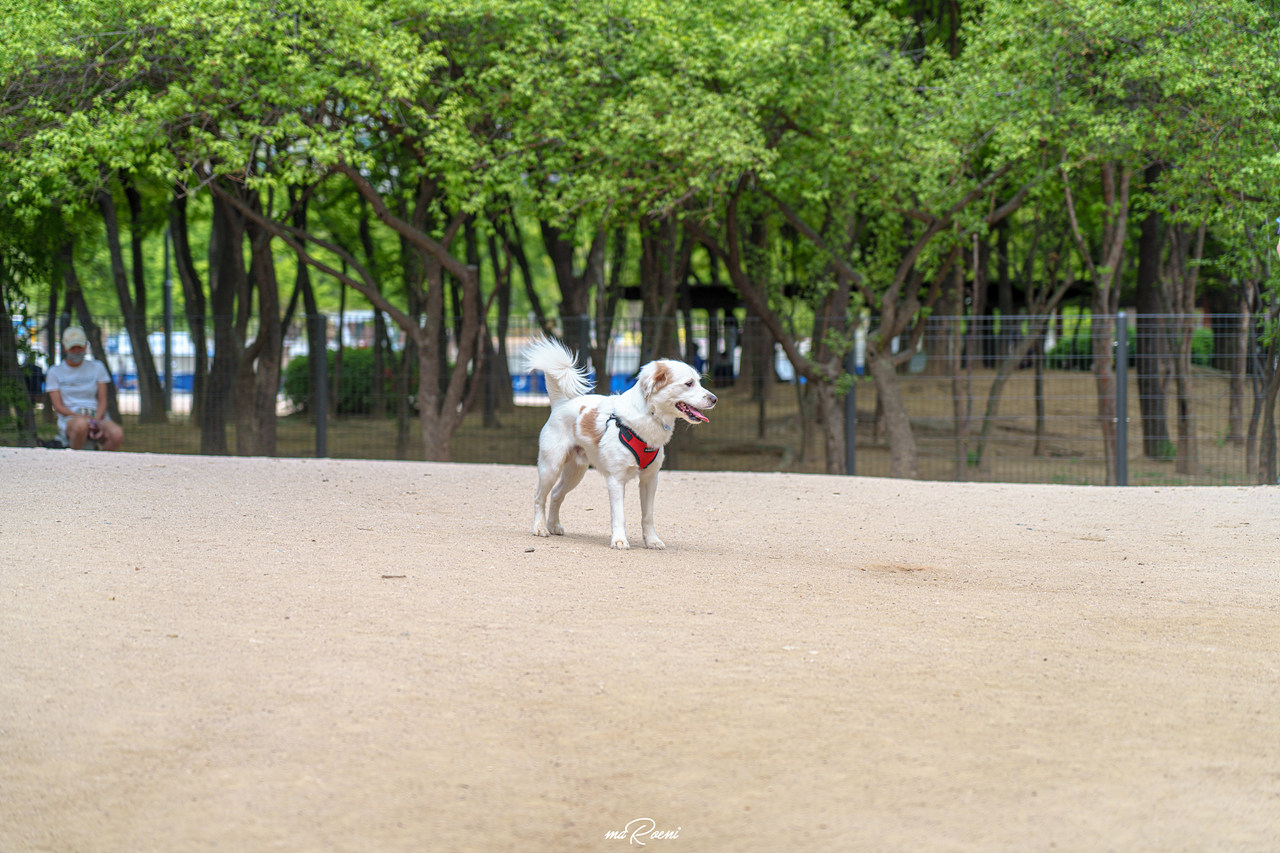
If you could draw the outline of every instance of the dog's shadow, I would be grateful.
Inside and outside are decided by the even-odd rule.
[[[650,549],[642,541],[630,540],[630,548],[625,550],[613,549],[611,535],[599,535],[588,533],[567,533],[548,537],[535,537],[538,541],[526,548],[526,554],[542,550],[557,551],[568,549],[577,552],[579,545],[583,549],[582,553],[587,553],[587,549],[603,548],[606,553],[623,554],[636,551],[643,552],[651,551],[656,552],[679,550],[668,543],[664,548]]]

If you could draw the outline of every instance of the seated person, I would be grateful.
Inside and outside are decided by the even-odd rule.
[[[96,441],[102,450],[117,450],[122,446],[124,435],[122,427],[109,419],[107,409],[109,374],[101,362],[85,359],[87,339],[83,329],[71,325],[64,332],[62,338],[65,360],[50,368],[46,376],[46,390],[57,416],[59,436],[73,449],[82,449],[89,440]]]

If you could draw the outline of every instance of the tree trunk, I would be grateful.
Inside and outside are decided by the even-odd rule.
[[[835,381],[820,381],[812,384],[816,399],[819,420],[822,426],[825,463],[824,471],[828,474],[846,474],[845,418],[844,395],[838,393],[838,387]]]
[[[1192,341],[1196,323],[1195,306],[1195,291],[1198,280],[1199,264],[1203,254],[1207,225],[1201,224],[1194,238],[1180,225],[1170,229],[1170,269],[1167,277],[1173,308],[1178,315],[1175,370],[1178,419],[1178,439],[1177,470],[1179,474],[1194,475],[1198,469],[1196,430],[1191,398]]]
[[[485,332],[486,370],[484,421],[486,427],[499,428],[498,411],[512,411],[514,404],[507,346],[507,341],[510,318],[512,265],[510,255],[506,254],[505,265],[494,234],[487,237],[488,251],[494,276],[495,299],[497,306],[497,327],[493,334]]]
[[[1129,198],[1132,169],[1121,163],[1106,161],[1099,166],[1103,206],[1099,258],[1095,260],[1081,230],[1065,164],[1061,167],[1067,212],[1076,246],[1088,269],[1093,283],[1092,354],[1097,396],[1098,419],[1104,447],[1107,485],[1115,485],[1117,481],[1117,463],[1116,384],[1112,361],[1118,298],[1117,280],[1123,261],[1129,214]],[[1117,353],[1114,357],[1127,358],[1127,353]]]
[[[373,313],[374,328],[372,345],[373,351],[373,386],[371,390],[371,415],[380,422],[386,416],[386,360],[390,353],[384,345],[388,339],[385,318],[382,311],[375,309]],[[366,264],[375,285],[381,293],[382,277],[379,273],[379,264],[370,226],[367,200],[361,195],[358,228],[361,243],[366,259]],[[306,264],[299,264],[300,270]]]
[[[926,357],[924,372],[926,376],[949,377],[959,368],[960,361],[958,343],[962,327],[963,303],[961,290],[963,282],[953,282],[940,299],[936,313],[925,319],[927,330],[923,340]]]
[[[1035,434],[1032,455],[1036,457],[1042,456],[1046,450],[1045,445],[1046,423],[1047,418],[1044,381],[1045,369],[1045,361],[1044,342],[1042,338],[1036,345],[1034,372],[1035,424],[1034,432]]]
[[[976,450],[976,464],[980,466],[988,459],[985,453],[992,429],[997,418],[1004,387],[1021,361],[1039,345],[1043,338],[1047,320],[1038,320],[1030,324],[1028,333],[1021,341],[1017,348],[1002,359],[989,391],[987,403]],[[1032,455],[1040,455],[1037,450]]]
[[[142,399],[142,423],[163,423],[167,421],[168,411],[163,385],[158,371],[154,366],[154,361],[147,332],[147,294],[143,247],[144,240],[142,197],[126,174],[121,172],[121,179],[130,213],[130,232],[131,270],[133,282],[133,311],[141,320],[146,350],[142,356],[152,366],[145,374],[139,363],[138,376],[139,391]]]
[[[104,223],[113,279],[135,362],[140,400],[140,422],[145,423],[166,423],[167,417],[163,404],[164,393],[148,341],[145,316],[139,311],[131,294],[120,241],[119,223],[114,199],[109,191],[104,188],[97,191],[96,198]]]
[[[244,456],[272,456],[276,454],[277,418],[276,408],[283,350],[278,285],[271,249],[271,234],[250,222],[247,227],[251,248],[250,273],[254,290],[258,295],[258,312],[259,322],[256,336],[239,360],[237,381],[236,434],[237,454]]]
[[[641,363],[664,357],[678,358],[676,317],[678,285],[685,272],[692,249],[691,240],[680,240],[680,225],[674,217],[646,217],[641,224],[640,286],[643,305]]]
[[[1116,379],[1112,361],[1113,357],[1126,357],[1121,353],[1114,353],[1115,317],[1107,312],[1106,293],[1096,290],[1095,295],[1092,322],[1092,345],[1093,369],[1097,398],[1097,415],[1103,442],[1103,450],[1106,466],[1106,485],[1117,485],[1116,451],[1118,437],[1116,419]]]
[[[997,303],[1003,319],[998,337],[998,346],[996,354],[997,363],[1004,359],[1017,345],[1016,327],[1014,321],[1015,313],[1012,281],[1010,273],[1009,229],[1009,220],[1003,220],[997,227]]]
[[[772,398],[777,379],[775,368],[775,342],[768,326],[748,309],[746,320],[738,329],[736,318],[731,314],[726,317],[726,340],[731,341],[735,336],[740,343],[741,351],[737,382],[750,389],[752,401],[758,403],[759,417],[759,438],[764,438],[767,406]],[[732,365],[732,350],[727,348],[726,356]]]
[[[327,415],[331,420],[337,417],[340,408],[345,352],[346,320],[346,302],[347,290],[345,284],[340,284],[338,310],[336,322],[336,334],[333,363],[328,372],[329,388],[327,393],[328,409]]]
[[[1245,399],[1249,393],[1248,386],[1249,344],[1254,283],[1251,279],[1232,278],[1230,287],[1198,295],[1205,301],[1213,337],[1213,365],[1224,372],[1228,379],[1227,403],[1228,415],[1226,440],[1236,446],[1244,445],[1246,426]]]
[[[382,222],[397,232],[413,251],[403,260],[406,271],[422,262],[426,272],[422,280],[406,274],[406,283],[410,285],[410,313],[394,305],[383,294],[366,268],[340,245],[317,234],[270,220],[262,211],[214,185],[215,194],[249,220],[282,240],[298,257],[358,291],[378,310],[384,311],[418,345],[417,361],[419,368],[417,405],[426,459],[448,459],[452,435],[461,424],[483,383],[472,381],[482,373],[484,353],[479,347],[481,305],[478,268],[454,257],[448,249],[470,215],[458,212],[444,229],[442,239],[436,240],[429,229],[437,184],[425,177],[419,181],[410,222],[393,212],[381,194],[357,168],[341,162],[333,168],[348,178]],[[456,307],[456,358],[450,366],[446,329],[444,273],[455,279],[460,293]],[[313,243],[340,257],[341,271],[309,252],[306,244]],[[418,299],[425,308],[426,322],[421,324],[413,311]],[[425,281],[426,289],[413,285],[417,281]]]
[[[544,221],[540,225],[545,249],[553,267],[561,296],[560,313],[565,344],[577,355],[579,367],[587,365],[591,351],[591,339],[589,305],[592,286],[598,283],[591,278],[602,270],[601,258],[604,248],[604,231],[598,231],[589,248],[585,265],[580,273],[574,266],[575,245],[573,241],[574,228],[563,230]]]
[[[1175,376],[1178,433],[1176,470],[1179,474],[1192,475],[1198,473],[1198,459],[1195,420],[1191,400],[1191,344],[1193,320],[1185,315],[1179,320],[1182,329],[1176,361]]]
[[[443,271],[439,258],[428,256],[426,262],[427,301],[425,329],[419,331],[419,361],[418,404],[420,427],[424,445],[424,458],[429,461],[448,461],[451,453],[451,440],[474,399],[480,383],[473,383],[468,394],[468,375],[479,376],[483,354],[479,346],[479,279],[474,267],[464,269],[459,279],[461,290],[461,323],[457,343],[457,359],[451,367],[443,360],[443,330],[441,325],[430,321],[434,317],[439,317],[444,310]],[[442,388],[441,375],[447,379]]]
[[[141,316],[147,317],[147,296],[143,258],[142,198],[126,173],[120,173],[120,180],[124,191],[130,214],[131,269],[133,281],[133,303],[135,311]]]
[[[513,217],[495,216],[491,221],[502,242],[504,251],[508,253],[521,274],[525,294],[535,317],[538,328],[543,334],[549,336],[553,334],[553,323],[546,313],[539,295],[534,285],[534,278],[529,260],[525,251],[519,225]]]
[[[319,390],[321,382],[327,381],[327,341],[320,324],[324,322],[320,315],[308,264],[299,262],[297,266],[294,289],[301,295],[305,318],[304,327],[308,345],[308,382],[307,413],[311,423],[318,423],[319,419],[328,417],[327,407],[323,412],[316,403],[320,398]],[[309,210],[307,200],[293,206],[293,224],[295,228],[306,230]]]
[[[55,268],[50,281],[49,301],[47,304],[46,315],[48,319],[45,331],[45,353],[57,353],[58,341],[58,331],[54,318],[59,317],[59,278],[65,275],[63,271]],[[42,406],[41,417],[41,425],[50,426],[56,424],[56,415],[51,406],[46,404]],[[111,387],[114,392],[114,381]]]
[[[235,316],[237,295],[243,291],[245,274],[242,249],[244,225],[241,216],[216,193],[213,199],[209,252],[210,307],[214,326],[214,352],[204,400],[201,409],[201,453],[205,455],[227,455],[229,451],[226,430],[235,408],[234,392],[241,347]]]
[[[1257,455],[1258,473],[1258,485],[1268,485],[1277,483],[1277,451],[1275,418],[1277,398],[1280,394],[1280,340],[1274,340],[1268,346],[1263,358],[1262,377],[1264,381],[1260,396],[1261,422]]]
[[[411,398],[416,403],[416,385],[413,379],[414,368],[420,365],[420,355],[419,336],[409,332],[401,326],[404,336],[404,346],[394,384],[394,391],[397,402],[396,411],[396,459],[409,459],[411,427]],[[411,317],[410,326],[420,329],[422,308],[420,300],[425,280],[424,253],[400,234],[400,246],[402,281],[407,297],[407,314]]]
[[[1168,457],[1171,445],[1166,413],[1166,373],[1167,351],[1162,315],[1168,312],[1159,292],[1161,241],[1161,217],[1154,209],[1142,219],[1139,228],[1136,298],[1137,320],[1135,345],[1137,380],[1144,455],[1152,459],[1164,459]],[[1157,164],[1146,168],[1145,184],[1150,187],[1159,177],[1162,168]]]
[[[1252,324],[1250,311],[1251,295],[1255,286],[1254,282],[1247,281],[1237,299],[1237,312],[1229,323],[1230,331],[1226,337],[1230,340],[1228,363],[1230,376],[1228,440],[1237,445],[1244,443],[1245,427],[1244,402],[1246,391],[1250,329]]]
[[[878,348],[869,346],[867,350],[867,365],[875,384],[878,398],[883,409],[884,421],[888,435],[890,454],[890,477],[914,479],[918,477],[918,451],[910,421],[902,397],[895,365],[891,357],[879,353]]]
[[[601,393],[609,393],[611,379],[608,368],[608,353],[612,343],[617,306],[622,294],[622,274],[625,267],[627,242],[627,232],[625,228],[619,227],[614,230],[607,280],[602,267],[593,277],[598,282],[595,303],[595,343],[591,351],[591,359],[597,378],[597,385]]]
[[[971,370],[977,351],[975,331],[980,320],[976,312],[981,308],[975,298],[974,313],[969,317],[970,333],[967,339],[962,335],[964,275],[963,264],[956,264],[953,271],[951,291],[959,297],[956,301],[961,310],[959,314],[948,318],[948,371],[951,381],[955,446],[953,477],[957,481],[965,481],[968,471],[968,444],[972,403],[971,382]],[[978,288],[979,268],[974,257],[975,297]]]
[[[24,378],[24,374],[17,357],[17,338],[10,318],[12,314],[7,297],[10,288],[7,269],[0,257],[0,418],[8,420],[10,408],[14,411],[19,434],[19,446],[36,447],[37,436],[33,402]]]
[[[170,230],[173,238],[175,263],[184,299],[184,310],[187,318],[189,334],[194,350],[191,422],[198,424],[201,420],[209,369],[207,348],[206,303],[204,289],[196,271],[190,247],[188,223],[186,214],[187,198],[183,190],[175,188],[170,208]]]
[[[1037,219],[1036,231],[1024,262],[1023,277],[1026,282],[1028,304],[1026,333],[1003,357],[989,391],[987,404],[976,451],[978,465],[982,466],[989,458],[986,451],[999,409],[1005,384],[1028,355],[1033,356],[1035,367],[1034,387],[1036,422],[1033,455],[1038,456],[1043,453],[1044,423],[1045,418],[1043,388],[1044,371],[1043,346],[1047,329],[1053,314],[1074,281],[1072,267],[1068,263],[1062,281],[1057,281],[1059,251],[1049,250],[1045,257],[1045,285],[1037,288],[1032,282],[1041,225]]]

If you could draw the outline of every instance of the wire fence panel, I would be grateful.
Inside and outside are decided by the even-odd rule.
[[[1259,459],[1267,443],[1264,390],[1271,364],[1248,316],[1124,316],[1125,334],[1095,340],[1095,331],[1113,328],[1087,315],[1048,317],[930,317],[910,352],[907,336],[879,347],[898,362],[893,388],[909,418],[922,479],[1105,485],[1117,465],[1104,438],[1105,422],[1127,439],[1127,485],[1259,483]],[[694,362],[720,399],[708,425],[680,426],[668,453],[668,467],[708,470],[825,472],[824,430],[845,428],[820,422],[815,385],[803,379],[757,322],[730,318],[679,323],[663,354]],[[326,322],[325,396],[328,415],[318,430],[310,349],[302,322],[294,323],[284,335],[274,437],[274,455],[422,459],[425,451],[417,407],[418,363],[396,326],[376,324],[371,312],[354,312]],[[159,325],[147,336],[156,372],[167,393],[160,417],[145,417],[147,394],[132,344],[119,318],[99,319],[94,351],[108,363],[129,451],[200,453],[203,422],[200,365],[207,372],[215,354],[211,335],[200,345],[179,321],[167,339]],[[511,322],[505,341],[490,340],[485,374],[472,378],[471,407],[451,443],[451,459],[462,462],[533,464],[547,403],[543,379],[524,370],[522,350],[538,331],[528,322]],[[0,444],[25,444],[19,393],[29,393],[40,438],[51,437],[54,423],[42,386],[43,372],[56,357],[46,321],[14,319],[19,369],[5,368]],[[865,323],[850,340],[856,444],[847,447],[856,475],[889,476],[890,448],[882,393],[866,372],[867,330]],[[616,322],[607,341],[596,340],[590,321],[575,324],[584,362],[605,394],[625,390],[656,337],[639,322]],[[1093,353],[1112,354],[1117,339],[1125,339],[1128,410],[1113,413],[1102,402],[1115,401],[1115,358],[1104,358],[1099,372]],[[248,422],[237,418],[233,389],[224,428],[231,437]],[[458,351],[451,338],[445,345],[446,356]]]

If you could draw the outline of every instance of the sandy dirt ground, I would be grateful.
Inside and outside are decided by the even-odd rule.
[[[1027,851],[1271,851],[1280,849],[1280,491],[1274,488],[1110,488],[953,484],[791,475],[664,472],[656,515],[666,551],[610,551],[604,481],[593,472],[565,504],[566,536],[543,540],[530,535],[533,468],[313,460],[237,459],[0,449],[0,851],[624,851]],[[640,541],[635,484],[628,490],[629,533]]]

